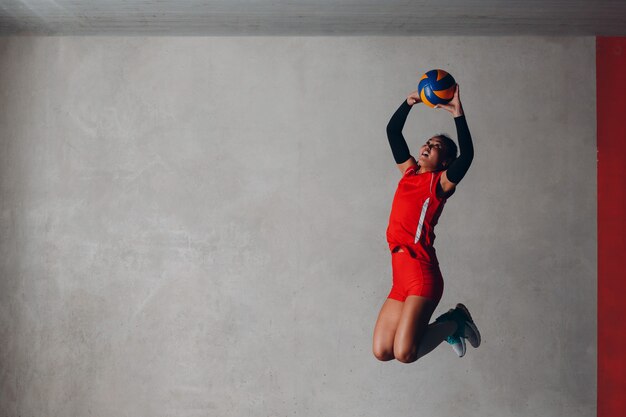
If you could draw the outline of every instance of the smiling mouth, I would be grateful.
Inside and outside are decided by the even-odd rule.
[[[429,156],[429,153],[428,152],[424,152],[420,155],[427,157]]]

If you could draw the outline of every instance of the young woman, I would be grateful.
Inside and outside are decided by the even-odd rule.
[[[480,345],[480,334],[466,307],[462,303],[438,317],[434,323],[429,325],[430,319],[442,296],[444,285],[433,244],[435,238],[434,229],[444,206],[467,171],[473,158],[473,145],[461,104],[458,84],[453,98],[448,104],[435,106],[449,111],[454,118],[460,150],[458,158],[456,144],[445,135],[434,136],[420,147],[417,160],[410,155],[402,130],[411,107],[421,101],[417,91],[412,92],[393,115],[387,127],[387,134],[395,161],[402,174],[393,200],[387,233],[387,238],[391,252],[393,277],[393,284],[390,292],[380,311],[375,327],[373,341],[373,354],[381,361],[396,359],[404,363],[410,363],[430,352],[444,340],[451,344],[458,356],[462,357],[466,352],[465,338],[474,348]]]

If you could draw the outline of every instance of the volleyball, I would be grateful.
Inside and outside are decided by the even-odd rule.
[[[427,72],[420,78],[417,89],[421,100],[423,103],[430,107],[434,107],[438,104],[446,104],[453,98],[455,90],[456,83],[452,75],[441,69],[435,69]]]

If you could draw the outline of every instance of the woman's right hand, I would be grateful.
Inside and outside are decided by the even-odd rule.
[[[455,87],[455,92],[453,97],[448,104],[439,104],[434,107],[437,109],[442,108],[446,110],[452,114],[454,118],[461,116],[464,114],[462,106],[460,101],[459,94],[459,86],[457,83]]]
[[[407,103],[412,106],[413,105],[417,103],[420,103],[421,101],[418,91],[417,90],[412,92],[411,92],[407,98]]]

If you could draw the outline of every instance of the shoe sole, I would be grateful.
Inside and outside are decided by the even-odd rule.
[[[465,324],[472,330],[476,336],[476,342],[474,343],[468,338],[472,347],[476,348],[480,346],[481,342],[481,336],[479,331],[473,320],[469,311],[462,303],[458,303],[456,308],[462,311],[469,319]]]
[[[462,357],[465,355],[466,351],[466,345],[465,338],[463,337],[458,337],[459,343],[461,352],[459,353],[454,347],[455,346],[457,346],[457,344],[451,344],[448,340],[448,344],[449,343],[453,346],[453,351],[457,354],[458,357]]]
[[[465,343],[463,339],[464,338],[459,338],[461,339],[462,349],[462,354],[458,356],[461,357],[460,358],[464,356],[466,352],[466,348]],[[458,355],[458,353],[456,354]]]

